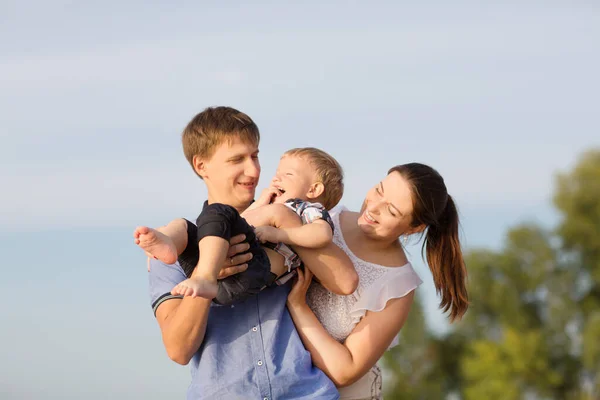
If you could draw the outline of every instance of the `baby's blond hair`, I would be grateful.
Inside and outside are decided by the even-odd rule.
[[[319,149],[311,147],[306,147],[302,148],[296,148],[286,151],[282,157],[291,156],[305,157],[313,166],[316,171],[318,180],[324,185],[324,192],[315,200],[323,205],[325,209],[330,210],[338,204],[342,197],[344,188],[343,177],[343,170],[339,163],[329,154]]]

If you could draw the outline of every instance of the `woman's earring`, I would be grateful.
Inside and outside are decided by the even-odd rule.
[[[403,247],[404,245],[405,247],[408,241],[408,235],[406,234],[404,234],[402,240]]]

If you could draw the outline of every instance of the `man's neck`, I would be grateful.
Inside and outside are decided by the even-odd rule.
[[[215,198],[217,197],[211,197],[209,194],[208,199],[208,204],[219,203],[223,204],[228,205],[236,209],[240,214],[244,212],[249,206],[251,203],[240,205],[235,202],[227,200],[221,199]]]

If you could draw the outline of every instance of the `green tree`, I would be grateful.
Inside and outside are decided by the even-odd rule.
[[[463,378],[462,397],[466,399],[521,399],[526,394],[532,397],[564,399],[573,388],[575,371],[570,363],[572,358],[569,354],[572,342],[565,333],[572,318],[564,304],[574,283],[565,285],[564,272],[569,270],[559,261],[559,251],[553,247],[550,233],[533,225],[522,225],[509,231],[504,249],[498,252],[478,251],[469,254],[467,258],[470,274],[470,289],[473,306],[458,329],[468,341],[460,361]]]
[[[579,272],[575,298],[578,305],[577,314],[574,320],[578,342],[582,344],[578,353],[582,355],[582,375],[584,379],[582,385],[590,396],[600,397],[600,209],[600,150],[593,150],[585,153],[578,164],[571,172],[559,175],[557,181],[558,189],[553,200],[563,217],[557,231],[562,241],[562,248],[578,267]]]
[[[384,370],[388,373],[384,375],[386,394],[385,399],[410,400],[420,400],[442,398],[444,391],[443,383],[440,377],[439,359],[436,349],[435,341],[427,329],[422,307],[417,295],[409,316],[400,334],[398,345],[386,353],[383,362]]]

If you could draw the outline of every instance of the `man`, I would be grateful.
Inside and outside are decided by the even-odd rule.
[[[310,356],[303,346],[285,306],[290,285],[268,288],[244,302],[230,306],[219,306],[202,297],[182,297],[170,295],[173,287],[188,278],[179,264],[168,265],[156,260],[151,260],[149,277],[151,301],[161,330],[164,344],[170,358],[181,364],[192,362],[192,382],[188,390],[188,399],[337,399],[339,395],[333,383],[319,370],[312,366]],[[219,203],[230,205],[242,213],[253,201],[260,173],[258,158],[259,130],[250,117],[228,106],[205,109],[189,123],[183,134],[184,152],[188,160],[208,189],[208,204]],[[342,251],[333,244],[317,250],[298,248],[294,249],[325,287],[336,293],[351,294],[356,287],[359,278]],[[240,237],[233,239],[229,254],[232,266],[247,261],[246,255],[232,256],[248,249],[247,243],[239,243]]]

